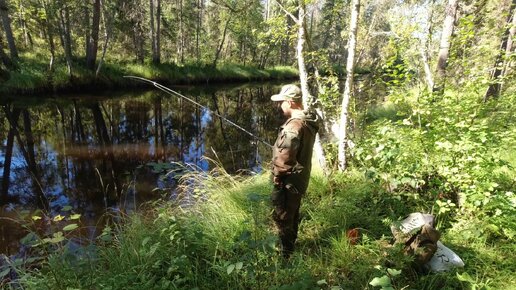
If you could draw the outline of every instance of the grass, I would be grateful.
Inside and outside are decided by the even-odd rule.
[[[20,283],[24,289],[374,289],[369,283],[372,279],[385,275],[387,267],[402,270],[402,274],[391,279],[394,289],[491,289],[510,289],[516,282],[514,277],[515,245],[507,240],[490,240],[484,236],[472,236],[471,231],[484,225],[481,219],[458,215],[452,226],[444,231],[441,240],[460,255],[466,264],[465,268],[438,274],[420,275],[409,268],[410,259],[402,255],[399,248],[390,245],[391,234],[389,228],[389,223],[415,210],[401,199],[387,193],[357,170],[327,178],[316,171],[313,175],[308,193],[302,204],[302,219],[297,249],[291,260],[286,262],[279,258],[276,238],[270,218],[269,194],[271,187],[267,173],[251,177],[230,176],[220,169],[211,173],[193,173],[184,177],[181,183],[184,191],[192,193],[171,202],[150,204],[151,214],[138,214],[127,217],[109,233],[103,235],[87,248],[79,248],[64,244],[51,254],[41,268],[21,271]],[[361,238],[358,244],[351,245],[346,235],[346,229],[360,228]]]
[[[480,105],[476,96],[449,91],[443,99],[436,99],[417,92],[402,92],[381,106],[373,107],[363,117],[367,126],[351,154],[350,169],[344,174],[336,173],[326,177],[318,170],[314,170],[308,192],[303,200],[299,238],[296,251],[289,262],[279,257],[276,237],[270,215],[269,194],[272,190],[268,173],[248,177],[232,176],[223,171],[221,164],[213,173],[193,172],[183,177],[180,183],[183,194],[173,201],[163,201],[149,204],[146,213],[122,217],[121,222],[107,228],[93,243],[80,247],[68,239],[32,248],[34,254],[43,255],[44,262],[36,267],[17,267],[19,278],[14,284],[3,284],[4,288],[45,289],[380,289],[369,284],[376,278],[387,278],[393,289],[515,289],[516,258],[514,200],[515,165],[514,94],[492,104]],[[411,269],[411,258],[403,255],[400,247],[392,245],[391,224],[412,212],[431,212],[436,216],[442,242],[458,254],[465,262],[465,267],[442,273],[422,274]],[[105,69],[112,72],[105,83],[116,82],[123,74],[136,74],[157,79],[169,76],[173,81],[190,76],[215,74],[207,67],[144,66],[124,63],[123,70],[117,65],[106,65]],[[243,78],[258,74],[237,66],[218,67],[220,79]],[[464,205],[460,208],[445,202],[459,193],[464,195]],[[355,245],[347,237],[348,229],[358,229],[362,237]]]
[[[150,63],[140,64],[115,61],[104,63],[98,76],[85,68],[83,59],[74,59],[71,77],[69,76],[66,65],[62,60],[57,61],[54,66],[53,72],[49,71],[48,64],[44,56],[29,53],[25,53],[21,57],[16,69],[10,71],[8,77],[0,81],[0,92],[9,94],[22,93],[72,91],[98,89],[105,88],[119,88],[140,86],[142,85],[122,77],[126,75],[133,75],[147,78],[167,84],[208,83],[291,79],[297,77],[297,70],[292,67],[283,66],[261,69],[255,67],[232,64],[222,64],[215,67],[203,64],[191,64],[179,65],[171,63],[166,63],[155,65]]]

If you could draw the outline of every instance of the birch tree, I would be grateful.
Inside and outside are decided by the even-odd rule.
[[[451,42],[451,38],[454,30],[454,26],[457,8],[458,6],[459,0],[449,0],[445,11],[446,15],[444,20],[439,50],[438,59],[436,70],[436,74],[434,82],[433,92],[441,92],[444,90],[444,86],[446,75],[446,70]]]
[[[60,33],[60,37],[64,52],[68,70],[68,73],[71,78],[72,74],[72,59],[73,57],[72,52],[71,35],[71,31],[69,7],[69,3],[66,1],[62,1],[60,4],[62,8],[59,8],[58,15],[58,25]]]
[[[341,107],[339,130],[338,153],[338,163],[339,171],[343,172],[346,168],[346,152],[347,134],[348,112],[348,108],[353,89],[353,82],[354,62],[358,24],[360,5],[360,0],[353,0],[351,6],[351,15],[349,28],[348,45],[348,55],[346,65],[346,78]]]
[[[491,75],[491,79],[492,83],[488,87],[484,96],[484,102],[493,97],[498,97],[501,91],[502,85],[501,77],[502,78],[504,77],[507,60],[512,51],[512,45],[515,29],[516,31],[516,0],[512,0],[510,8],[510,12],[507,20],[507,27],[502,37],[500,48],[499,52],[496,58],[493,71]]]
[[[298,66],[302,96],[303,107],[308,110],[311,110],[315,101],[314,97],[310,93],[308,83],[308,76],[304,56],[304,47],[306,40],[305,26],[306,10],[305,0],[299,0],[298,7],[298,17],[296,17],[284,8],[279,1],[275,1],[282,9],[294,22],[297,26],[297,39],[296,54]],[[319,133],[317,133],[314,145],[314,150],[320,165],[324,172],[326,173],[327,169],[327,163],[321,142]]]

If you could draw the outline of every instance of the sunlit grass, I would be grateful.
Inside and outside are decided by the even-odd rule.
[[[205,64],[191,64],[179,65],[171,63],[165,63],[157,65],[149,63],[142,64],[129,62],[108,62],[104,63],[98,75],[84,67],[84,59],[76,59],[72,65],[72,76],[69,75],[66,63],[62,60],[56,61],[53,66],[53,71],[49,71],[49,57],[43,54],[29,53],[24,53],[21,57],[17,68],[9,72],[8,78],[3,81],[0,87],[0,92],[12,93],[10,92],[27,93],[39,91],[79,90],[86,87],[90,89],[94,87],[100,88],[105,87],[132,87],[140,85],[122,77],[126,75],[138,76],[169,84],[200,83],[211,83],[235,81],[251,81],[287,79],[297,77],[297,69],[283,66],[261,69],[255,67],[232,64],[222,64],[215,67]]]
[[[413,210],[402,202],[391,197],[357,171],[351,170],[347,174],[325,177],[315,170],[308,192],[303,201],[298,248],[288,263],[279,258],[276,237],[270,216],[269,196],[271,185],[268,173],[252,176],[231,176],[219,167],[211,173],[193,172],[184,176],[181,181],[182,194],[173,201],[164,204],[154,203],[148,207],[155,209],[149,214],[126,217],[114,230],[108,240],[100,241],[86,249],[59,251],[49,257],[48,262],[39,270],[30,270],[22,275],[21,282],[25,289],[68,289],[193,289],[306,289],[340,287],[344,289],[372,289],[368,283],[375,277],[381,276],[387,267],[403,270],[402,275],[393,279],[394,288],[427,289],[468,289],[473,285],[504,289],[515,282],[512,276],[514,246],[507,243],[493,244],[487,240],[466,235],[476,227],[485,227],[480,220],[458,217],[449,231],[443,233],[442,241],[461,256],[467,265],[464,269],[440,274],[419,275],[408,269],[410,260],[402,256],[399,248],[389,246],[390,230],[386,221],[396,219]],[[350,244],[345,231],[355,227],[361,232],[361,239],[354,245]],[[465,276],[465,272],[474,282],[460,281],[457,274]]]

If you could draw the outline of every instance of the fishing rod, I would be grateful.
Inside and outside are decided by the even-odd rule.
[[[258,141],[272,148],[273,146],[269,143],[258,137],[239,125],[230,120],[223,116],[211,110],[207,107],[185,96],[180,93],[160,84],[156,82],[142,77],[132,76],[124,76],[124,78],[128,78],[151,84],[158,89],[168,94],[177,96],[187,100],[197,106],[209,111],[213,114],[231,125],[235,127],[254,138]]]

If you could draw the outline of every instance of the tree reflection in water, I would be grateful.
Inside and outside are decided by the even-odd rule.
[[[101,215],[109,208],[121,211],[133,211],[144,202],[161,196],[153,189],[160,188],[166,195],[172,193],[176,180],[172,178],[163,179],[148,166],[149,162],[181,162],[191,164],[202,170],[209,170],[213,166],[203,156],[218,160],[227,172],[234,173],[243,170],[261,171],[262,161],[271,159],[268,146],[254,142],[253,138],[226,123],[211,113],[212,111],[234,121],[270,143],[276,136],[277,117],[271,107],[269,98],[281,85],[261,85],[218,89],[206,87],[200,89],[182,88],[177,90],[210,108],[205,110],[179,98],[154,91],[119,93],[110,97],[103,95],[63,96],[58,99],[42,98],[16,98],[2,101],[3,108],[0,114],[1,162],[0,216],[12,217],[15,210],[40,208],[55,216],[66,206],[71,206],[75,212],[82,214],[81,223],[94,226]],[[0,253],[12,252],[13,241],[20,238],[21,228],[16,231],[16,226],[2,221],[0,230]]]

